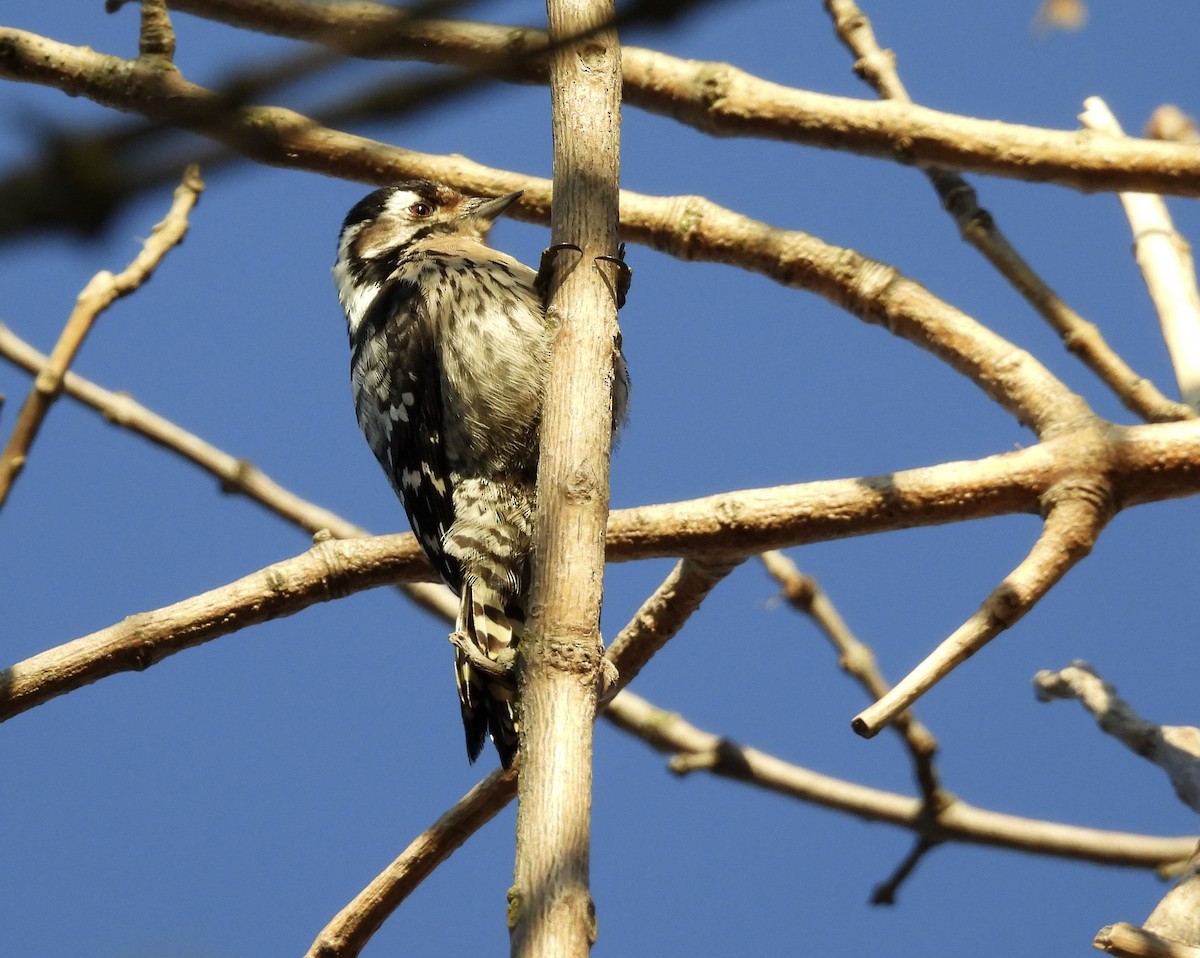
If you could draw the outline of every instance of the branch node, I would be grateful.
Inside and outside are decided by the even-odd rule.
[[[251,476],[258,471],[250,460],[238,457],[232,470],[221,477],[219,487],[222,493],[228,495],[239,494],[245,489]]]
[[[720,738],[710,747],[675,754],[668,762],[668,769],[681,777],[694,771],[703,770],[734,778],[747,779],[752,776],[742,746],[729,738]]]
[[[698,770],[715,770],[719,763],[716,748],[708,750],[696,752],[681,753],[673,756],[668,760],[668,769],[673,773],[681,777]]]

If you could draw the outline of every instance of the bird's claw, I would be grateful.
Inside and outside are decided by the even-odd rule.
[[[617,256],[602,255],[597,257],[595,261],[613,263],[617,269],[614,291],[618,310],[624,307],[632,280],[632,269],[625,261],[625,243],[619,243]]]
[[[583,251],[578,245],[571,243],[558,243],[550,246],[543,250],[534,283],[534,287],[544,302],[548,299],[554,261],[557,254],[568,250],[583,256]],[[616,268],[616,277],[614,283],[614,293],[618,309],[623,308],[632,280],[632,270],[625,261],[625,244],[621,243],[615,256],[601,255],[594,258],[596,262],[612,263]]]
[[[449,640],[464,657],[471,667],[507,688],[515,691],[516,683],[514,674],[515,650],[509,649],[504,650],[494,659],[486,654],[464,633],[456,631],[449,634]]]
[[[559,253],[568,250],[572,251],[582,256],[584,251],[577,245],[570,243],[558,243],[545,248],[542,252],[537,273],[534,280],[534,288],[544,302],[548,299],[553,269],[554,260]]]

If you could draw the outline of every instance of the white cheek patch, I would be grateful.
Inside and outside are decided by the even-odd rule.
[[[381,215],[372,223],[366,225],[354,236],[353,252],[362,259],[371,259],[393,250],[409,241],[412,234],[420,224],[410,211],[410,207],[419,202],[424,202],[423,197],[415,192],[406,190],[393,193],[388,199]]]
[[[339,245],[338,256],[332,271],[340,302],[346,315],[350,333],[353,335],[357,330],[363,318],[380,291],[380,284],[361,284],[353,279],[349,268],[350,248],[358,235],[358,231],[352,231],[343,237]]]
[[[418,202],[423,202],[425,198],[412,190],[397,190],[390,195],[385,205],[384,212],[393,216],[408,218],[407,212],[409,207]]]

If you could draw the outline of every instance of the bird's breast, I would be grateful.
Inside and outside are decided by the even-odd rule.
[[[537,432],[549,363],[550,342],[544,310],[533,285],[533,271],[511,259],[463,255],[434,258],[423,268],[420,286],[426,292],[427,320],[431,325],[440,359],[442,399],[446,413],[447,453],[452,458],[469,459],[496,473],[531,470],[537,459]]]

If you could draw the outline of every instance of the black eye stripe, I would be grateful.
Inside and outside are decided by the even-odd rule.
[[[383,213],[388,200],[392,194],[392,188],[384,188],[375,191],[360,200],[348,213],[343,223],[343,231],[354,226],[379,218]]]
[[[398,193],[410,193],[417,197],[416,203],[424,203],[430,207],[431,212],[436,211],[438,204],[436,199],[437,185],[425,180],[413,180],[378,189],[364,197],[349,211],[343,223],[343,230],[352,226],[377,219],[384,214],[389,201]]]

